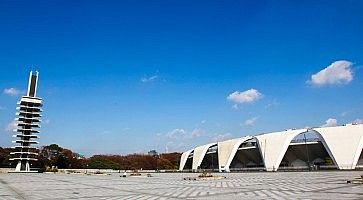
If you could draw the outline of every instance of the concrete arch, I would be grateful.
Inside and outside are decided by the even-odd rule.
[[[314,128],[313,130],[320,133],[332,155],[333,158],[336,164],[339,169],[355,169],[358,162],[359,157],[363,147],[363,125],[347,125],[343,126],[320,128]]]
[[[278,168],[293,138],[302,133],[307,132],[307,129],[299,129],[295,130],[289,130],[278,132],[276,132],[260,135],[255,136],[258,142],[259,148],[265,165],[266,171],[277,171]]]
[[[252,138],[253,137],[247,136],[245,137],[239,138],[226,141],[218,143],[218,147],[219,165],[219,170],[220,172],[223,171],[229,172],[230,170],[230,165],[237,152],[240,145],[244,142]]]
[[[313,129],[311,129],[309,130],[315,133],[319,136],[319,138],[325,149],[328,153],[330,157],[335,165],[336,166],[338,167],[338,164],[335,158],[333,153],[331,152],[331,148],[329,146],[326,142],[325,139],[321,133]]]
[[[357,166],[359,161],[359,157],[360,158],[363,151],[363,138],[362,136],[358,146],[357,151],[355,154],[353,161],[353,167],[355,168],[353,168],[354,170]]]
[[[184,169],[185,165],[190,154],[190,153],[194,151],[194,149],[190,149],[192,150],[189,150],[183,153],[181,156],[180,164],[179,169],[181,171]]]
[[[225,140],[227,141],[218,142],[218,154],[219,170],[220,172],[227,171],[228,173],[229,169],[229,165],[228,167],[227,164],[228,160],[232,153],[232,151],[236,143],[237,143],[243,138],[235,138],[237,139]]]
[[[289,146],[287,146],[287,149],[282,152],[282,157],[283,159],[286,154],[287,156],[288,150],[290,147],[290,145],[293,139],[302,134],[307,134],[311,133],[315,134],[318,138],[318,141],[321,142],[322,145],[326,152],[332,160],[335,166],[338,166],[333,154],[330,149],[330,148],[327,144],[324,138],[320,133],[315,130],[311,129],[307,129],[306,131],[300,133],[296,133],[290,136],[288,140],[289,142]],[[278,168],[281,164],[282,160],[281,160],[276,164],[278,164]],[[277,167],[276,171],[278,169]]]
[[[216,143],[211,143],[209,144],[208,144],[201,146],[195,148],[194,151],[193,157],[192,170],[197,170],[200,166],[207,152],[207,151],[211,146],[216,145],[218,144]]]

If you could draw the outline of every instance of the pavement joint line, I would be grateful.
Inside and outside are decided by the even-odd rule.
[[[106,187],[102,186],[97,186],[90,184],[79,183],[75,182],[62,180],[62,182],[66,182],[78,184],[88,186],[92,186],[96,188],[100,188],[112,190],[116,190],[126,192],[135,193],[135,191],[134,190],[130,190],[115,188]],[[164,198],[165,197],[169,199],[171,198],[170,196],[160,195],[151,193],[143,192],[137,192],[140,194],[155,196],[162,197]],[[186,198],[175,197],[171,197],[174,199],[184,199]],[[53,179],[47,178],[50,180],[55,180]],[[28,176],[32,176],[34,175],[30,175]]]
[[[136,191],[130,190],[121,189],[117,188],[113,188],[102,186],[97,186],[97,188],[101,188],[113,190],[116,190],[128,192],[134,192]],[[218,196],[227,194],[238,193],[236,192],[232,191],[230,192],[220,193],[211,195],[211,194],[200,196],[197,197],[205,197]],[[140,194],[144,194],[148,195],[164,197],[169,198],[171,198],[170,196],[161,195],[157,195],[152,193],[144,192],[139,192]],[[216,187],[204,186],[199,186],[197,187],[206,188],[214,188]],[[77,183],[78,184],[89,186],[95,186],[93,185],[87,184]],[[227,189],[233,190],[242,189],[240,188],[229,188]],[[63,182],[65,182],[76,183],[76,182],[60,180]],[[185,199],[183,198],[173,197],[172,198],[177,199]],[[143,182],[146,183],[151,184],[148,182]],[[51,180],[55,180],[53,179],[48,179]],[[181,187],[177,187],[175,188],[179,188]],[[155,184],[157,183],[152,183]],[[170,189],[172,188],[167,188]],[[107,180],[106,178],[105,180]],[[138,191],[140,191],[139,189]]]
[[[9,185],[7,182],[0,178],[0,183],[1,183],[7,187],[8,188],[20,198],[24,200],[26,200],[26,197],[24,197],[24,194],[23,194],[15,188]]]
[[[310,191],[312,192],[329,192],[329,190],[332,190],[344,188],[351,188],[356,186],[357,185],[350,184],[346,184],[339,187],[337,187],[327,188],[323,190],[322,189],[312,190]]]

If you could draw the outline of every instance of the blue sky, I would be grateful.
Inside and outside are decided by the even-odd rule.
[[[44,109],[40,145],[56,143],[86,155],[99,154],[123,154],[156,149],[161,152],[169,151],[183,151],[200,144],[247,135],[287,129],[361,122],[363,118],[363,25],[363,3],[359,1],[306,1],[302,2],[276,1],[101,1],[0,1],[0,146],[11,146],[11,135],[9,128],[15,113],[16,102],[25,91],[29,70],[39,70],[40,74],[38,93],[44,100]]]

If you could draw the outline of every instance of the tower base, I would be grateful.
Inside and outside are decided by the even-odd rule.
[[[10,171],[7,173],[40,173],[37,171]]]
[[[29,162],[25,162],[25,163],[21,161],[20,160],[17,164],[17,165],[14,171],[9,171],[9,173],[38,173],[38,171],[32,170],[30,168]]]

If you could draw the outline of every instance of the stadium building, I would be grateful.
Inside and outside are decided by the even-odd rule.
[[[343,126],[301,129],[291,129],[283,131],[243,137],[205,145],[196,147],[182,154],[179,171],[215,170],[221,172],[246,171],[273,171],[296,170],[319,170],[328,169],[351,170],[363,168],[363,156],[362,152],[363,146],[363,124],[348,124]]]

